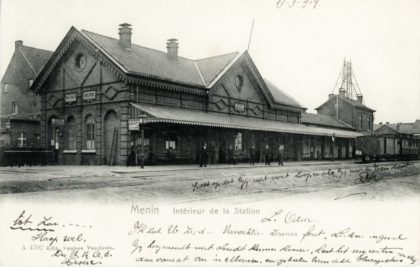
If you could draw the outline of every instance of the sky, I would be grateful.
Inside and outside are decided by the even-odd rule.
[[[254,24],[249,51],[262,76],[268,79],[294,98],[311,112],[327,100],[328,94],[332,93],[343,63],[344,58],[351,59],[354,73],[367,106],[376,110],[374,122],[412,122],[420,117],[420,32],[417,27],[420,23],[420,0],[308,0],[305,7],[305,0],[268,0],[214,0],[210,1],[194,0],[128,0],[124,1],[112,0],[0,0],[0,75],[2,76],[13,53],[15,40],[23,40],[24,45],[51,50],[55,50],[71,26],[118,38],[118,24],[126,22],[132,24],[133,30],[132,42],[143,46],[166,51],[166,40],[173,37],[179,39],[179,56],[195,59],[236,51],[242,52],[247,49],[253,20]]]

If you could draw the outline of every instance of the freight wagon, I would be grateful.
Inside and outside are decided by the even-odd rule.
[[[415,139],[407,139],[396,137],[397,136],[392,137],[372,135],[367,135],[365,136],[361,136],[356,138],[356,153],[361,157],[363,162],[381,161],[390,160],[401,160],[418,159],[420,158],[419,149],[419,141]]]

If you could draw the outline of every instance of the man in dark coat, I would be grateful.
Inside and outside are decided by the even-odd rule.
[[[208,154],[207,145],[205,142],[203,146],[202,145],[201,154],[201,158],[200,167],[206,167],[208,159]]]
[[[229,164],[236,164],[236,163],[233,157],[234,152],[233,149],[232,145],[230,145],[228,151],[228,160]]]
[[[283,164],[284,154],[284,145],[280,144],[278,150],[278,157],[279,165],[285,165]]]
[[[250,150],[250,163],[251,165],[255,165],[255,161],[256,153],[255,147],[253,144]]]
[[[130,166],[134,166],[135,164],[136,151],[134,143],[133,145],[132,143],[129,156],[127,162],[127,167]]]
[[[268,144],[267,144],[264,151],[265,163],[265,165],[270,165],[271,157],[271,152]]]

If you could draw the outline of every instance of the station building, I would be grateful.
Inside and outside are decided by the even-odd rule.
[[[269,149],[273,158],[277,156],[279,145],[284,145],[286,159],[294,160],[313,159],[350,158],[354,156],[354,138],[360,135],[353,126],[332,116],[306,113],[306,108],[275,85],[262,77],[247,51],[240,53],[235,52],[197,60],[188,59],[178,55],[179,44],[176,39],[168,39],[166,52],[158,51],[131,43],[132,29],[129,24],[120,24],[119,38],[112,38],[88,31],[71,28],[33,83],[32,89],[41,96],[41,137],[46,148],[56,150],[58,164],[125,164],[132,148],[138,151],[139,145],[143,142],[146,164],[179,163],[193,163],[199,161],[201,147],[206,143],[211,163],[227,162],[228,153],[232,153],[236,161],[245,161],[249,159],[252,146],[255,150],[259,161]],[[142,130],[145,137],[141,141]]]

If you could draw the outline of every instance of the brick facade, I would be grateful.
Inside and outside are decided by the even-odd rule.
[[[373,131],[374,117],[374,110],[368,108],[361,103],[355,100],[349,99],[344,96],[338,95],[330,95],[328,100],[326,102],[316,109],[319,114],[331,116],[336,118],[345,123],[351,126],[358,131],[365,132]]]

